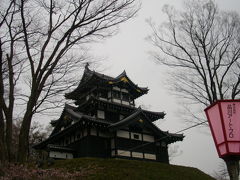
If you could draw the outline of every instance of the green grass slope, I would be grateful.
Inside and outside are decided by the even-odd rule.
[[[163,163],[128,160],[118,159],[109,159],[87,158],[78,158],[80,159],[62,160],[56,161],[50,168],[62,168],[70,172],[82,172],[85,174],[80,179],[99,180],[136,180],[196,180],[212,180],[215,179],[195,168],[164,164]]]

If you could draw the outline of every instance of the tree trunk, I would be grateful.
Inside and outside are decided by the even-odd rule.
[[[239,161],[238,159],[230,158],[229,159],[225,159],[225,164],[226,162],[228,172],[229,174],[230,180],[239,180]]]
[[[6,159],[7,156],[6,151],[5,136],[4,138],[5,131],[4,124],[3,113],[1,109],[0,112],[1,110],[0,115],[0,163],[4,163]]]
[[[9,57],[9,54],[6,55],[7,57],[8,71],[9,93],[8,97],[9,105],[5,113],[6,121],[6,141],[8,157],[9,162],[11,162],[13,160],[12,157],[13,156],[12,151],[12,134],[13,118],[14,100],[15,100],[14,97],[14,79],[13,62],[13,43],[11,43],[11,52]]]
[[[0,166],[2,163],[3,165],[6,159],[7,153],[6,155],[5,143],[2,139],[1,137],[0,142]]]
[[[5,126],[3,110],[4,102],[3,96],[4,96],[3,79],[3,75],[2,77],[3,72],[2,68],[3,64],[3,55],[2,46],[1,37],[0,40],[0,162],[4,162],[6,160],[7,156],[6,152],[5,135]]]
[[[35,82],[35,78],[32,83],[32,91],[30,96],[28,100],[27,107],[25,112],[20,130],[19,139],[18,151],[17,156],[17,161],[21,163],[26,162],[28,158],[29,142],[29,134],[31,123],[32,118],[33,114],[33,109],[36,104],[37,99],[39,95],[37,92]]]
[[[5,139],[6,144],[8,161],[11,162],[13,160],[12,157],[12,114],[11,112],[7,112],[9,113],[6,118],[6,141]]]
[[[32,94],[29,98],[26,111],[23,118],[22,124],[20,129],[19,140],[18,150],[17,157],[17,161],[21,163],[26,162],[28,157],[29,141],[29,134],[31,123],[32,118],[33,114],[32,111],[35,103],[34,102],[34,97]],[[34,91],[33,92],[34,94]]]
[[[32,116],[32,112],[28,110],[27,111],[23,119],[21,129],[20,128],[19,140],[18,153],[17,158],[18,162],[22,163],[27,161],[28,156],[29,142],[29,133],[31,122]]]
[[[33,112],[34,106],[36,105],[38,97],[39,97],[40,93],[38,93],[36,83],[36,79],[33,77],[32,83],[31,94],[28,100],[27,107],[25,112],[20,130],[19,139],[19,143],[17,157],[17,161],[21,163],[26,162],[28,158],[29,142],[29,134]]]

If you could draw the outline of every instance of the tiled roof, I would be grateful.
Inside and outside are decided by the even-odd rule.
[[[71,92],[65,94],[65,97],[69,99],[74,99],[75,97],[81,89],[86,87],[94,78],[100,79],[106,81],[106,83],[109,83],[116,84],[120,82],[127,81],[129,84],[129,86],[136,90],[136,97],[138,97],[142,95],[147,93],[149,89],[146,87],[138,87],[138,85],[134,84],[127,75],[125,71],[124,70],[121,74],[114,78],[115,77],[108,76],[104,74],[97,72],[91,70],[86,66],[81,80],[77,88]]]

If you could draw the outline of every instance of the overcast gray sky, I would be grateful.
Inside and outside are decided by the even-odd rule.
[[[107,60],[104,63],[103,68],[107,68],[103,73],[116,76],[125,70],[131,79],[140,86],[146,87],[147,86],[150,90],[148,94],[139,98],[138,103],[146,105],[150,110],[157,111],[165,111],[167,114],[165,118],[165,121],[156,123],[161,130],[168,130],[171,132],[176,132],[188,126],[177,114],[180,104],[178,104],[176,98],[169,94],[163,84],[164,80],[166,79],[164,66],[156,65],[148,53],[152,48],[152,47],[144,38],[152,32],[146,23],[146,19],[151,18],[158,24],[162,23],[166,17],[162,12],[163,5],[168,4],[174,5],[177,9],[181,9],[183,0],[142,0],[142,7],[138,14],[135,18],[120,26],[120,30],[118,34],[100,44],[95,44],[92,53],[96,56],[103,57]],[[184,132],[185,138],[183,142],[177,143],[182,154],[173,159],[172,164],[176,164],[195,167],[209,174],[213,174],[213,172],[218,170],[221,160],[218,158],[212,138],[207,128],[197,128]],[[220,9],[240,11],[240,0],[216,0],[215,2],[219,5]]]

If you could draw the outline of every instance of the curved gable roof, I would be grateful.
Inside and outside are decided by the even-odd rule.
[[[132,88],[132,91],[136,91],[135,94],[137,91],[137,95],[138,93],[140,97],[143,94],[145,94],[150,90],[146,87],[140,87],[136,84],[131,81],[131,80],[127,75],[125,69],[122,73],[112,80],[109,80],[108,83],[111,84],[118,85],[119,83],[120,87],[122,83],[123,85],[123,83],[127,85],[128,87],[129,85],[131,90]]]
[[[152,123],[141,108],[138,108],[136,111],[129,116],[122,120],[113,124],[112,124],[107,127],[111,130],[109,131],[115,131],[122,128],[130,125],[136,123],[140,123],[138,124],[144,123],[143,126],[148,128],[152,130],[156,135],[159,135],[167,139],[168,143],[172,143],[176,141],[182,141],[184,137],[183,134],[176,134],[167,132],[160,129],[154,124]],[[141,120],[143,121],[140,121]]]

